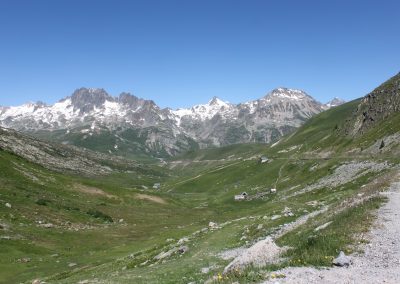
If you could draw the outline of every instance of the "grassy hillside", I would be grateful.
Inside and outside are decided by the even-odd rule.
[[[342,249],[349,253],[357,249],[356,243],[367,241],[362,237],[371,224],[374,210],[385,200],[378,193],[385,190],[398,170],[399,150],[400,115],[396,112],[355,138],[342,133],[359,104],[359,99],[316,115],[295,133],[272,145],[235,145],[223,148],[194,151],[167,162],[163,167],[147,166],[146,171],[117,171],[94,178],[52,171],[6,151],[0,151],[0,240],[2,249],[0,253],[0,283],[29,282],[36,277],[50,283],[176,283],[205,283],[259,282],[269,277],[269,272],[277,267],[292,266],[329,266],[333,257]],[[224,269],[232,260],[221,256],[244,250],[270,236],[279,248],[290,247],[282,253],[283,261],[259,267],[250,265],[224,274]],[[247,191],[247,201],[235,201],[233,196]],[[264,164],[259,161],[260,156],[267,156],[270,160]],[[152,189],[153,183],[160,183],[160,189]]]
[[[1,244],[0,259],[0,283],[15,283],[36,277],[40,277],[81,267],[94,266],[142,249],[148,247],[166,238],[179,236],[186,231],[185,226],[198,226],[198,212],[186,207],[183,203],[164,194],[142,189],[143,186],[151,187],[155,180],[150,176],[131,174],[116,174],[94,179],[83,178],[53,172],[4,151],[0,151],[0,240]],[[207,210],[200,213],[207,216]],[[176,226],[184,226],[180,231]]]

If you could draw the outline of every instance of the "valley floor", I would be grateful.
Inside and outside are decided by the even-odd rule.
[[[399,173],[395,181],[391,186],[388,191],[381,193],[386,195],[389,199],[387,203],[378,210],[378,215],[374,227],[370,233],[369,238],[370,242],[362,248],[363,254],[351,256],[352,264],[347,268],[336,267],[329,269],[320,269],[305,267],[291,267],[275,272],[276,275],[285,275],[285,277],[280,279],[270,279],[263,284],[274,283],[294,283],[298,284],[313,283],[391,283],[400,283],[400,224],[399,220],[400,212],[400,175]]]

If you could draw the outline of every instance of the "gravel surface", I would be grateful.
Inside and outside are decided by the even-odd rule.
[[[337,167],[332,174],[324,177],[319,180],[315,183],[300,190],[299,190],[292,194],[285,197],[285,199],[318,189],[326,187],[329,188],[335,188],[347,183],[351,182],[369,173],[375,173],[380,172],[391,167],[387,162],[378,163],[373,161],[365,161],[361,162],[352,161],[343,164]]]
[[[388,203],[381,207],[378,211],[378,217],[374,227],[370,234],[370,243],[364,247],[364,254],[357,256],[351,256],[352,264],[347,268],[343,268],[336,267],[328,269],[318,269],[306,267],[290,268],[284,269],[275,273],[279,274],[283,274],[287,277],[280,279],[271,279],[262,283],[296,283],[300,284],[317,283],[355,283],[387,283],[396,284],[400,283],[400,224],[399,220],[400,214],[400,182],[398,181],[391,185],[390,189],[384,193],[389,199]]]

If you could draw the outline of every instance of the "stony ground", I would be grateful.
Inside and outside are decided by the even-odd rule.
[[[400,214],[400,174],[395,182],[393,183],[390,188],[385,194],[389,198],[389,202],[379,209],[378,216],[374,227],[370,234],[370,243],[363,247],[364,253],[361,255],[355,255],[351,256],[352,264],[347,268],[338,267],[318,270],[319,269],[305,267],[293,268],[288,268],[275,273],[285,275],[285,278],[268,280],[263,284],[272,283],[299,283],[297,284],[319,283],[391,283],[395,284],[400,283],[400,224],[399,220]]]

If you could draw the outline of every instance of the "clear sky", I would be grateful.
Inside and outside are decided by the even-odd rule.
[[[400,71],[400,1],[396,0],[230,0],[156,0],[129,1],[107,0],[0,0],[0,105],[17,105],[29,101],[41,101],[53,103],[69,95],[78,87],[102,87],[115,96],[124,91],[129,91],[139,97],[153,100],[162,107],[184,107],[206,102],[213,96],[236,103],[262,97],[269,91],[280,86],[303,89],[318,100],[324,102],[336,96],[349,100],[366,94],[379,84]]]

